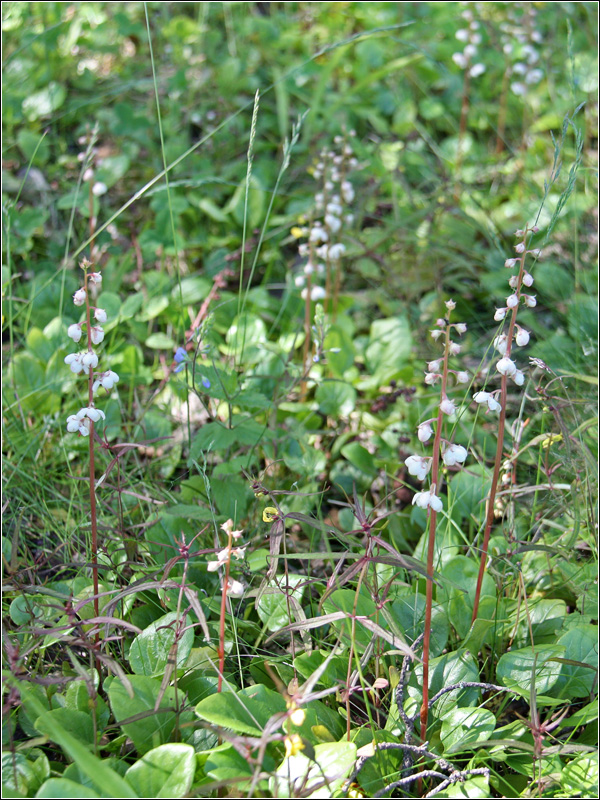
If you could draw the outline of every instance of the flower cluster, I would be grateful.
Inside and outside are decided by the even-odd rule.
[[[479,62],[473,63],[478,52],[478,46],[482,40],[480,29],[480,23],[473,18],[473,12],[469,9],[465,9],[461,14],[461,16],[469,26],[456,31],[455,37],[461,42],[466,44],[462,52],[456,52],[452,55],[452,59],[459,68],[467,70],[470,77],[475,78],[484,73],[486,68],[484,64]]]
[[[84,286],[77,290],[73,296],[74,306],[86,306],[85,320],[70,325],[67,332],[69,337],[76,343],[81,342],[84,326],[87,334],[87,350],[67,355],[64,360],[74,374],[78,374],[82,372],[89,377],[89,397],[88,406],[67,418],[67,432],[78,432],[83,436],[89,436],[92,423],[105,418],[104,413],[95,407],[93,397],[102,386],[107,391],[113,388],[119,380],[118,374],[111,370],[96,372],[99,361],[98,356],[93,348],[104,340],[104,331],[101,325],[107,322],[107,314],[104,309],[95,307],[90,304],[90,295],[94,288],[99,288],[103,280],[100,272],[90,272],[91,263],[85,258],[80,265],[84,272]],[[92,324],[92,310],[94,321],[101,324]]]
[[[510,85],[512,92],[518,96],[525,96],[528,92],[530,87],[539,83],[543,77],[543,71],[538,66],[540,57],[538,46],[542,41],[542,35],[535,25],[537,13],[533,3],[514,3],[506,5],[508,20],[500,25],[503,52],[510,60],[508,67],[508,75],[515,78]],[[521,15],[516,14],[520,9]]]
[[[233,522],[231,519],[221,525],[221,529],[228,535],[228,542],[227,546],[216,554],[216,560],[208,562],[207,570],[212,573],[222,567],[226,567],[226,577],[225,581],[227,588],[227,595],[234,598],[242,597],[244,593],[244,587],[242,583],[229,577],[229,567],[232,557],[240,560],[244,558],[246,547],[232,547],[233,541],[242,538],[243,530],[233,530]]]
[[[524,288],[529,289],[533,284],[534,280],[532,276],[525,268],[526,257],[529,255],[536,259],[543,254],[539,248],[527,249],[527,239],[529,234],[538,232],[539,228],[535,227],[517,230],[515,235],[522,240],[514,247],[517,257],[505,259],[504,267],[518,270],[509,277],[508,283],[512,293],[506,298],[505,305],[496,309],[494,320],[498,322],[509,319],[508,333],[499,333],[495,338],[493,344],[500,357],[495,366],[497,372],[504,378],[510,378],[518,387],[523,385],[525,376],[511,357],[513,343],[518,347],[526,346],[530,339],[530,332],[515,322],[520,304],[532,309],[537,303],[535,295],[525,293]],[[487,406],[487,411],[500,411],[502,407],[494,395],[502,395],[501,389],[494,392],[478,391],[473,398],[476,403]]]
[[[435,342],[443,338],[444,349],[442,357],[429,362],[425,376],[425,384],[434,385],[441,379],[441,395],[437,417],[423,421],[417,428],[417,435],[420,442],[427,444],[435,432],[434,451],[432,456],[423,456],[411,455],[405,461],[409,474],[424,482],[432,470],[432,483],[429,490],[415,493],[412,504],[424,509],[430,508],[434,512],[440,512],[443,507],[439,492],[438,468],[440,456],[445,466],[452,467],[463,464],[467,457],[468,453],[465,447],[442,438],[442,426],[445,417],[452,417],[456,412],[456,404],[447,395],[448,377],[453,374],[456,384],[468,383],[469,376],[466,371],[449,369],[449,358],[460,353],[461,345],[450,338],[452,334],[463,335],[467,329],[465,323],[451,323],[449,319],[456,304],[450,299],[446,304],[448,319],[437,319],[435,328],[430,333]]]
[[[333,138],[337,151],[333,149],[324,149],[312,171],[313,177],[321,182],[321,190],[315,194],[315,207],[313,219],[309,227],[300,229],[294,229],[293,234],[307,237],[308,241],[301,243],[298,248],[298,253],[305,262],[301,273],[295,277],[295,286],[302,289],[302,298],[306,299],[309,295],[312,301],[322,301],[332,293],[332,267],[338,275],[338,266],[345,252],[345,246],[340,240],[343,227],[353,225],[354,215],[347,210],[355,198],[355,191],[352,183],[348,178],[348,173],[357,167],[358,163],[349,140],[357,134],[353,131],[346,135]],[[316,282],[321,276],[325,276],[325,287]]]

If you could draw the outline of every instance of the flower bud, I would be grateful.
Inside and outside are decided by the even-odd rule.
[[[506,375],[512,377],[516,373],[517,369],[515,364],[509,357],[504,357],[496,364],[496,368],[498,372],[502,375]]]
[[[73,324],[69,326],[67,333],[70,338],[76,343],[80,341],[82,337],[82,330],[80,324]]]
[[[529,343],[530,337],[530,333],[523,328],[519,328],[515,336],[515,341],[518,346],[525,346]]]
[[[84,305],[86,298],[86,293],[85,289],[81,288],[77,290],[73,296],[73,301],[75,306],[80,306]]]

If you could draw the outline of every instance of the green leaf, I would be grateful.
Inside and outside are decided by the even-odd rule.
[[[479,682],[479,675],[476,662],[472,654],[465,650],[446,654],[431,660],[430,665],[429,694],[430,698],[443,688],[462,682]],[[432,707],[432,714],[436,717],[445,717],[454,707],[473,707],[477,701],[480,692],[478,688],[471,687],[464,689],[457,689],[442,696]],[[422,697],[421,690],[423,670],[422,664],[418,664],[415,668],[414,676],[410,679],[408,687],[408,694],[420,704]]]
[[[94,726],[91,716],[82,711],[63,708],[58,708],[47,712],[37,720],[36,725],[39,729],[39,724],[41,721],[46,730],[52,730],[53,725],[58,725],[60,729],[67,732],[77,739],[79,743],[86,745],[90,750],[94,745]]]
[[[371,477],[375,475],[377,470],[373,456],[361,445],[357,442],[352,442],[342,447],[340,452],[350,463],[366,475]]]
[[[38,767],[39,758],[35,761],[18,752],[14,753],[5,750],[2,754],[2,765],[3,787],[16,792],[13,796],[20,797],[33,796],[41,784],[49,776],[49,765],[47,757],[43,756],[44,761],[40,763],[42,770]]]
[[[342,381],[325,381],[316,389],[315,398],[319,405],[319,409],[324,415],[336,417],[347,416],[353,411],[356,405],[357,393],[355,389],[350,385]]]
[[[526,699],[530,698],[531,685],[535,656],[535,688],[538,695],[544,695],[550,692],[554,695],[554,688],[559,678],[562,667],[560,663],[552,660],[556,657],[561,657],[565,655],[565,647],[557,645],[540,645],[535,647],[535,655],[530,646],[505,653],[499,659],[496,672],[497,678],[503,685],[516,690]]]
[[[196,764],[194,749],[191,745],[179,743],[171,743],[162,745],[148,752],[127,770],[125,778],[134,789],[139,797],[166,798],[177,798],[184,797],[190,791],[194,777]]]
[[[130,164],[130,160],[128,156],[124,154],[119,154],[112,156],[107,156],[102,159],[94,177],[95,181],[102,182],[109,188],[113,186],[125,175],[129,168]]]
[[[99,794],[94,790],[66,778],[51,778],[45,782],[35,796],[37,798],[96,798],[105,797],[105,794]]]
[[[170,738],[176,722],[175,711],[154,711],[161,687],[161,681],[147,676],[133,675],[128,677],[134,692],[134,698],[130,697],[120,681],[113,680],[108,691],[110,705],[116,720],[120,724],[124,733],[131,738],[139,753],[143,754],[155,747],[167,742]],[[175,690],[168,686],[160,703],[163,708],[176,706]],[[149,714],[133,722],[126,723],[122,721],[140,714]]]
[[[381,320],[377,320],[371,324],[369,342],[365,354],[366,366],[371,373],[382,372],[393,372],[400,368],[410,357],[412,346],[412,338],[408,321],[404,316]]]
[[[29,121],[34,121],[43,117],[48,117],[63,104],[67,94],[65,88],[56,82],[52,81],[43,89],[31,95],[24,100],[22,104],[23,113]]]
[[[482,519],[485,512],[485,500],[488,495],[491,484],[491,472],[480,464],[469,465],[469,470],[460,470],[450,481],[452,504],[464,519],[472,516],[478,521]]]
[[[175,347],[175,343],[173,339],[165,334],[161,333],[153,333],[145,341],[146,346],[153,349],[158,349],[173,350]]]
[[[586,797],[593,797],[598,795],[598,756],[595,754],[586,754],[578,757],[564,767],[561,774],[561,784],[565,792],[565,796],[573,797],[577,796]]]
[[[273,714],[286,711],[286,703],[281,695],[268,689],[262,685],[258,684],[236,693],[231,692],[214,694],[206,698],[196,705],[195,712],[200,718],[220,727],[227,728],[239,733],[254,736],[261,736],[265,726]]]
[[[391,607],[393,617],[408,642],[413,642],[422,632],[424,625],[426,599],[424,595],[413,592],[400,595]],[[447,616],[444,608],[438,605],[434,605],[432,610],[431,629],[430,657],[434,657],[440,654],[446,645],[448,639],[450,628]]]
[[[590,669],[574,664],[562,663],[559,679],[553,691],[562,698],[573,699],[589,696],[598,680],[598,631],[597,626],[589,625],[578,625],[570,629],[559,638],[557,644],[565,647],[566,658],[590,665]]]
[[[275,631],[294,621],[295,617],[289,608],[287,599],[289,595],[294,595],[300,602],[303,589],[295,592],[295,587],[302,583],[305,579],[300,575],[289,575],[288,580],[289,588],[286,594],[274,584],[263,593],[261,595],[256,610],[261,620],[269,631]]]
[[[441,738],[446,753],[461,751],[477,742],[489,739],[496,726],[496,718],[492,712],[482,708],[453,708],[442,721]]]
[[[47,137],[42,138],[39,134],[24,128],[17,134],[17,143],[26,161],[38,166],[42,166],[49,160],[50,154],[50,148]],[[35,158],[32,157],[35,152]]]
[[[302,786],[302,796],[313,798],[326,798],[333,797],[343,784],[356,762],[356,745],[352,742],[321,743],[314,747],[314,755],[310,758],[300,752],[284,759],[278,768],[275,775],[269,781],[269,787],[274,797],[295,797]],[[314,785],[315,791],[308,793]],[[325,779],[326,785],[321,787]]]
[[[261,225],[264,217],[266,197],[265,193],[260,181],[256,176],[251,175],[248,193],[247,220],[247,224],[249,231]],[[237,188],[224,210],[227,213],[231,213],[234,219],[240,227],[244,224],[246,191],[246,180],[244,179]]]
[[[178,617],[177,613],[173,612],[163,616],[155,621],[133,640],[129,653],[129,663],[136,674],[149,676],[163,675],[166,667],[171,647],[175,640],[175,629]],[[193,628],[187,628],[180,637],[178,643],[176,661],[177,668],[183,667],[192,649],[194,637]]]

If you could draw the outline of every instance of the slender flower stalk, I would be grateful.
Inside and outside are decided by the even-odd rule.
[[[539,249],[527,250],[527,238],[530,233],[536,233],[539,229],[536,226],[515,232],[522,240],[514,247],[518,257],[506,259],[505,266],[510,269],[518,268],[518,272],[510,277],[509,285],[513,292],[506,300],[506,307],[497,309],[495,317],[497,322],[509,316],[508,332],[495,338],[494,345],[502,357],[496,364],[496,369],[501,376],[501,383],[497,401],[488,392],[478,392],[473,399],[479,404],[488,403],[488,410],[499,410],[497,447],[490,491],[487,502],[486,517],[479,569],[472,616],[473,623],[477,618],[484,575],[486,567],[490,536],[494,520],[495,502],[503,459],[504,439],[506,420],[507,390],[509,377],[518,387],[524,383],[524,376],[511,358],[513,341],[518,346],[524,346],[529,342],[530,334],[516,323],[517,315],[521,302],[528,307],[534,307],[536,303],[535,296],[524,293],[523,288],[533,286],[533,277],[525,270],[525,262],[528,254],[537,259],[541,254]]]
[[[446,302],[447,318],[437,320],[436,327],[431,333],[433,339],[437,341],[443,337],[443,357],[428,362],[425,383],[434,386],[441,377],[441,397],[436,418],[423,421],[418,427],[418,438],[424,444],[429,443],[435,426],[432,457],[410,456],[404,461],[410,473],[423,482],[431,469],[430,487],[428,491],[417,492],[412,499],[413,504],[428,511],[429,519],[427,557],[427,569],[425,619],[423,643],[423,663],[422,704],[420,712],[421,734],[422,743],[426,741],[429,704],[429,660],[433,598],[433,579],[437,515],[444,509],[441,497],[442,479],[440,472],[441,462],[448,467],[462,464],[468,456],[466,448],[443,438],[444,418],[455,414],[456,406],[448,396],[449,375],[454,374],[457,385],[468,381],[468,374],[463,371],[457,371],[449,369],[449,359],[460,352],[461,346],[450,338],[453,332],[461,335],[466,332],[466,325],[462,323],[450,323],[450,316],[455,307],[454,301],[450,300]]]

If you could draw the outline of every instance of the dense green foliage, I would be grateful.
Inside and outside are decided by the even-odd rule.
[[[3,350],[4,788],[7,797],[418,797],[439,789],[437,797],[592,796],[597,792],[597,452],[596,3],[39,3],[3,3]],[[421,486],[403,465],[408,455],[425,452],[416,425],[437,413],[441,389],[423,381],[424,364],[441,356],[430,336],[451,297],[453,321],[467,323],[457,369],[468,371],[468,382],[448,390],[459,411],[448,430],[470,453],[464,468],[445,465],[435,544],[429,695],[463,682],[431,704],[425,749],[417,751],[427,573],[427,512],[410,501]],[[494,381],[494,309],[504,304],[515,229],[534,226],[542,256],[533,265],[537,306],[518,311],[532,341],[519,357],[526,381],[509,389],[502,469],[479,615],[471,624],[481,543],[496,451],[497,419],[470,399]],[[66,432],[66,419],[88,403],[86,381],[63,362],[74,349],[66,330],[85,318],[70,297],[81,286],[84,255],[103,276],[96,302],[108,315],[100,359],[120,380],[97,400],[107,418],[97,424],[96,462],[99,593],[94,610],[88,437]],[[307,233],[313,225],[324,152],[334,152],[354,194],[337,240],[346,248],[339,265],[326,263],[328,295],[318,303],[302,300]],[[243,532],[237,559],[226,534],[229,519]],[[460,64],[468,34],[478,47],[465,70]],[[214,554],[232,582],[226,602]]]

